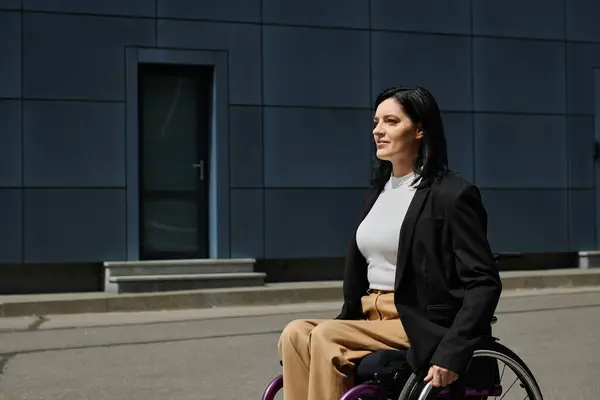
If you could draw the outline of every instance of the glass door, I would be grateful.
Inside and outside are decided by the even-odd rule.
[[[142,65],[139,72],[140,138],[140,224],[140,259],[165,259],[208,258],[208,155],[211,122],[212,67],[178,67],[158,65]]]

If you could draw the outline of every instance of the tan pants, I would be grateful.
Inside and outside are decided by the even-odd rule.
[[[353,386],[353,371],[356,361],[377,350],[407,348],[411,346],[395,309],[393,293],[373,293],[362,298],[364,320],[295,320],[288,324],[281,335],[278,346],[283,365],[284,389],[284,400],[339,400],[343,394]]]

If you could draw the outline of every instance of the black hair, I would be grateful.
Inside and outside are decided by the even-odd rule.
[[[423,133],[417,154],[413,162],[413,170],[418,176],[412,183],[413,187],[419,181],[418,187],[430,186],[438,178],[449,171],[446,141],[442,120],[438,104],[432,94],[422,87],[394,87],[382,91],[375,100],[375,109],[386,99],[393,98],[402,106],[404,111],[414,124],[421,124]],[[372,183],[377,189],[381,190],[389,179],[392,172],[392,165],[390,161],[381,160],[374,156],[374,167]]]

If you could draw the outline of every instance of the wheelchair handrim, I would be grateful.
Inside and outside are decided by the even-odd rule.
[[[501,346],[503,350],[510,354],[506,354],[500,351],[486,349],[476,350],[471,358],[486,357],[492,357],[502,361],[516,374],[518,378],[524,381],[527,385],[526,391],[531,400],[544,400],[540,389],[532,374],[519,357],[515,353],[512,357],[512,351],[497,343],[496,346]],[[417,375],[413,372],[407,381],[399,397],[399,400],[411,400],[420,378],[422,374]],[[431,381],[423,389],[416,399],[418,400],[427,399],[432,388]]]

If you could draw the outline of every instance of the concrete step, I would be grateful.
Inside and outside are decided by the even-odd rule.
[[[254,286],[264,284],[264,275],[253,273],[255,260],[250,258],[242,258],[240,259],[197,259],[175,260],[155,260],[104,262],[105,278],[104,291],[109,292],[125,293],[130,292],[147,292],[185,290],[221,287]]]
[[[579,263],[579,267],[583,269],[592,268],[600,268],[600,251],[582,251],[578,253]]]
[[[111,276],[110,282],[116,285],[119,293],[135,293],[158,292],[219,288],[250,287],[253,286],[263,286],[267,274],[261,273],[250,272],[248,273],[218,273],[210,274],[206,273],[194,274],[142,275],[118,276]]]
[[[253,272],[255,261],[254,259],[190,259],[186,260],[160,260],[105,262],[104,265],[105,269],[110,270],[110,276],[131,276],[160,275],[205,274],[228,273],[246,273]]]

